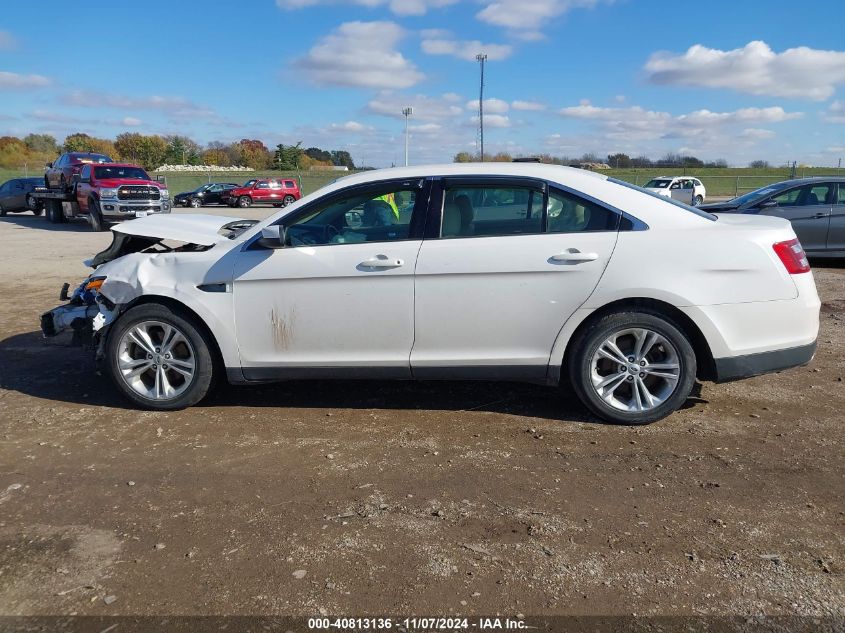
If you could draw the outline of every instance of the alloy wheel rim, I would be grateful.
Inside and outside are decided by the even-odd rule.
[[[125,332],[121,338],[117,347],[117,367],[122,379],[128,387],[144,398],[158,401],[171,400],[179,397],[190,387],[196,374],[196,357],[193,347],[185,334],[173,325],[159,321],[150,320],[138,323]]]
[[[592,386],[599,398],[614,409],[632,413],[649,411],[661,406],[675,391],[680,381],[681,372],[680,357],[677,349],[667,338],[655,331],[647,328],[625,328],[612,333],[597,348],[590,362]]]

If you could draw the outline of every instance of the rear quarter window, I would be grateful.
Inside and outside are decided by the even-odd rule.
[[[717,216],[668,197],[662,196],[627,182],[614,178],[608,178],[607,181],[636,191],[677,207],[687,212],[692,213],[700,217],[714,222],[717,220]]]

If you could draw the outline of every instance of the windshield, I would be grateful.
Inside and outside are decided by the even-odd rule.
[[[645,188],[655,188],[662,189],[666,188],[673,182],[669,179],[653,179],[644,185]]]
[[[121,166],[102,166],[94,168],[95,179],[124,179],[151,180],[146,172],[141,167]]]
[[[740,206],[757,201],[782,189],[788,185],[788,183],[783,183],[779,185],[770,185],[729,200],[730,203]]]

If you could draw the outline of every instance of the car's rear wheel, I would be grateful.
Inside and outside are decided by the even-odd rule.
[[[204,331],[188,315],[160,304],[145,304],[130,309],[118,319],[109,332],[107,344],[107,370],[119,390],[134,403],[144,408],[160,410],[174,410],[194,405],[207,395],[212,385],[214,370],[211,342]]]
[[[685,402],[695,382],[697,364],[694,351],[687,337],[679,326],[664,316],[657,313],[642,311],[628,311],[609,314],[591,323],[580,332],[569,355],[569,374],[574,391],[589,410],[600,417],[611,422],[632,425],[649,423],[662,419],[676,410]]]
[[[246,208],[252,205],[252,201],[251,197],[247,196],[241,196],[238,198],[237,205],[241,208]]]
[[[7,215],[7,211],[0,203],[0,217],[4,217]]]
[[[290,195],[288,195],[284,197],[282,202],[282,206],[287,206],[291,204],[296,200],[294,196]]]

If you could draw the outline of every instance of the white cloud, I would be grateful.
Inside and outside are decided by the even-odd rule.
[[[413,125],[409,125],[409,130],[412,132],[422,134],[432,134],[439,133],[442,129],[442,125],[435,123],[425,123],[427,124]]]
[[[508,116],[500,114],[487,114],[485,111],[484,118],[484,124],[485,128],[507,128],[511,126],[511,122]],[[473,126],[478,125],[479,121],[479,116],[473,116],[470,120]]]
[[[542,111],[546,109],[546,105],[538,102],[516,100],[511,103],[512,108],[517,111]]]
[[[776,136],[775,132],[766,129],[754,128],[746,128],[740,134],[741,138],[754,141],[761,140],[767,140],[775,137]]]
[[[845,123],[845,101],[841,101],[837,100],[837,101],[832,102],[826,112],[822,114],[824,120],[833,123]]]
[[[789,49],[777,54],[763,41],[752,41],[742,48],[726,51],[695,45],[681,55],[665,52],[654,53],[646,63],[645,70],[650,81],[658,84],[730,89],[748,94],[819,100],[824,100],[833,95],[837,86],[845,83],[845,52],[820,50],[803,47]]]
[[[121,120],[121,124],[128,127],[136,127],[142,125],[143,122],[139,119],[135,117],[125,117]]]
[[[18,43],[15,37],[9,32],[4,30],[0,30],[0,50],[14,50],[18,47]]]
[[[295,62],[295,66],[304,73],[307,79],[318,85],[326,85],[371,88],[388,88],[401,89],[413,86],[424,78],[423,74],[395,48],[404,35],[404,31],[398,24],[388,21],[350,22],[342,24],[332,33],[320,40],[306,55]]]
[[[384,90],[368,103],[365,109],[367,113],[396,118],[403,118],[402,109],[408,106],[413,108],[412,120],[438,122],[455,118],[463,114],[463,109],[455,103],[457,95],[448,93],[439,97],[432,97],[424,95],[408,95]]]
[[[41,88],[50,85],[51,80],[46,77],[40,75],[34,74],[25,75],[6,71],[0,71],[0,90],[25,90]]]
[[[476,61],[476,54],[483,53],[487,55],[489,61],[496,61],[508,58],[513,52],[512,46],[499,44],[483,44],[479,40],[459,41],[452,39],[423,39],[421,43],[422,51],[430,55],[447,55],[468,61]]]
[[[701,110],[675,116],[668,112],[647,110],[637,106],[622,108],[608,108],[593,106],[587,102],[580,105],[564,108],[559,112],[563,117],[596,122],[604,132],[607,138],[626,141],[697,137],[713,134],[715,130],[730,130],[731,127],[746,126],[743,138],[747,140],[762,140],[768,131],[750,127],[754,125],[779,123],[802,118],[803,112],[787,112],[780,106],[764,108],[745,108],[730,112],[712,112],[708,110]]]
[[[487,113],[494,114],[500,114],[508,112],[510,108],[509,103],[500,99],[490,98],[484,100],[485,122]],[[465,106],[467,110],[478,111],[479,105],[479,100],[475,99],[467,102]]]
[[[371,129],[364,125],[356,121],[351,120],[344,123],[334,123],[330,125],[330,130],[349,132],[362,132]]]
[[[486,6],[475,16],[483,22],[508,29],[521,39],[533,40],[542,38],[541,30],[551,19],[561,16],[574,9],[584,8],[589,9],[601,4],[602,0],[482,0]]]
[[[78,90],[62,95],[59,99],[61,103],[72,106],[97,108],[106,107],[121,109],[146,110],[155,110],[165,112],[173,116],[181,118],[216,118],[216,113],[210,108],[196,104],[189,100],[179,97],[160,96],[156,95],[141,97],[128,96],[87,90]]]
[[[444,7],[455,3],[460,0],[276,0],[277,6],[283,9],[291,10],[320,5],[353,5],[365,7],[370,9],[385,6],[396,15],[413,16],[424,15],[430,9]]]

